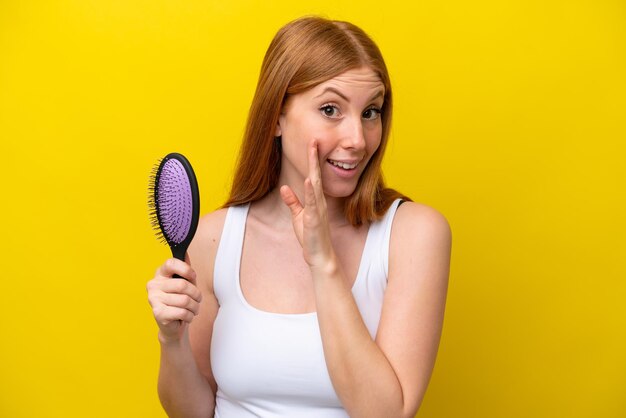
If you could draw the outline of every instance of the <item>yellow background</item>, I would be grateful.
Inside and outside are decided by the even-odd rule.
[[[264,1],[118,0],[31,1],[1,0],[0,5],[0,105],[2,249],[0,305],[0,417],[164,417],[157,398],[158,344],[144,285],[170,252],[155,240],[148,221],[146,198],[149,172],[158,158],[173,150],[185,154],[195,167],[201,190],[202,214],[215,209],[225,198],[263,54],[276,30],[292,18],[313,13],[351,21],[363,27],[380,45],[389,66],[396,98],[392,140],[385,163],[387,181],[403,192],[444,212],[453,229],[453,257],[444,332],[434,373],[419,418],[626,417],[626,268],[625,223],[626,5],[622,0],[402,1],[269,2]]]

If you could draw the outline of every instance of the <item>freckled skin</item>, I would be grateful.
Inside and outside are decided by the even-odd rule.
[[[350,70],[307,91],[289,98],[282,111],[276,131],[276,135],[282,135],[282,163],[279,184],[289,184],[297,194],[301,196],[301,186],[308,173],[307,156],[307,146],[313,140],[317,141],[322,183],[326,197],[344,198],[352,194],[367,163],[380,144],[382,133],[382,125],[379,109],[383,106],[384,87],[377,74],[367,66]],[[355,175],[345,179],[337,175],[328,159],[345,162],[358,162]]]

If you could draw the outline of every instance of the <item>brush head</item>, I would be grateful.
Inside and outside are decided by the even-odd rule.
[[[150,178],[148,203],[152,227],[160,241],[168,244],[176,257],[184,260],[184,254],[196,231],[199,215],[199,193],[196,178],[190,163],[183,155],[176,153],[170,153],[160,161],[154,169]],[[182,258],[178,257],[182,254]]]

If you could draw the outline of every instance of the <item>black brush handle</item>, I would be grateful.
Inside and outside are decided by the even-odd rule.
[[[174,258],[178,259],[184,262],[185,260],[185,254],[187,249],[187,245],[184,245],[180,244],[182,245],[173,246],[171,247],[172,253]],[[179,274],[175,274],[171,277],[176,278],[184,278],[178,275]]]
[[[200,203],[198,183],[193,169],[189,161],[182,154],[176,153],[171,153],[165,158],[176,158],[184,167],[188,177],[192,194],[192,217],[189,232],[183,241],[176,245],[170,245],[174,257],[184,262],[185,260],[185,254],[196,232],[199,220]],[[175,273],[174,278],[183,278],[176,274]]]

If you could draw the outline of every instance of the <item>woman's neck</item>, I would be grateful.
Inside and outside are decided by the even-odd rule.
[[[292,224],[291,212],[280,196],[280,185],[272,190],[264,197],[254,203],[255,209],[269,222],[275,227],[280,228],[288,226],[291,228]],[[349,224],[346,218],[344,210],[345,198],[340,198],[325,196],[329,224],[331,228],[345,226]],[[298,188],[291,186],[294,192],[304,207],[304,190],[302,186]]]

